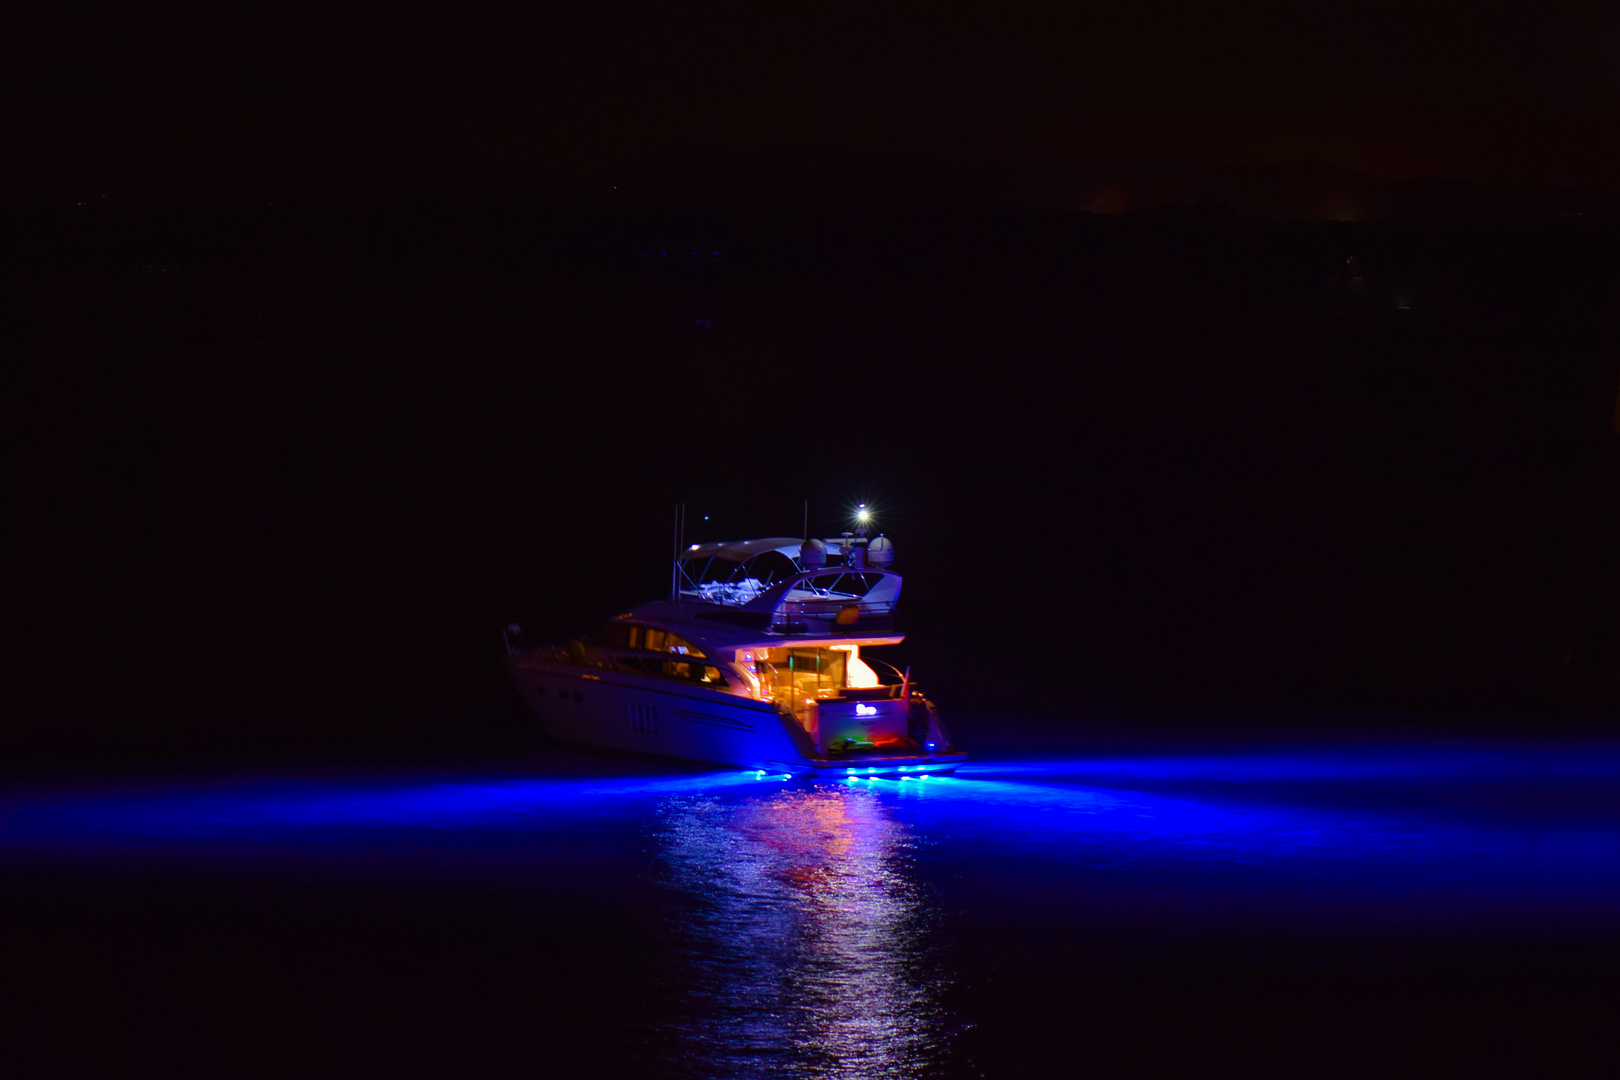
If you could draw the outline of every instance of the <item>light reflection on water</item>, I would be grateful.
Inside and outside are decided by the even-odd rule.
[[[947,1050],[940,993],[944,984],[930,947],[931,911],[911,867],[911,832],[873,791],[814,786],[734,801],[705,797],[672,797],[659,807],[659,857],[667,882],[693,901],[693,909],[677,926],[691,970],[680,1034],[697,1051],[696,1074],[832,1077],[918,1076],[942,1061]]]
[[[1170,888],[1266,905],[1280,886],[1295,890],[1294,914],[1321,921],[1325,914],[1306,895],[1373,901],[1411,915],[1419,893],[1482,912],[1577,903],[1608,913],[1620,905],[1620,751],[1606,746],[1525,750],[1388,747],[1133,756],[1028,758],[969,764],[951,779],[783,783],[749,773],[658,773],[607,777],[422,774],[268,779],[195,778],[182,784],[93,782],[0,795],[0,858],[33,854],[199,859],[293,877],[305,866],[447,881],[498,880],[518,894],[548,882],[573,881],[582,895],[615,893],[610,876],[644,864],[647,828],[655,828],[657,873],[677,894],[701,901],[706,916],[765,932],[772,903],[837,946],[845,943],[820,916],[833,904],[882,919],[892,940],[912,941],[927,900],[966,871],[995,900],[986,917],[1031,897],[1065,894],[1082,906],[1111,893],[1129,908],[1143,892]]]
[[[577,992],[578,976],[555,964],[551,940],[562,931],[593,966],[614,939],[633,942],[638,966],[601,999],[631,1018],[611,1032],[635,1031],[658,1075],[824,1078],[978,1073],[965,1058],[993,1040],[1000,1001],[1055,967],[1084,972],[1096,958],[1175,956],[1185,945],[1224,941],[1368,944],[1457,940],[1470,957],[1521,944],[1613,948],[1620,923],[1620,749],[1608,746],[1513,749],[1393,746],[978,760],[952,778],[818,782],[624,765],[625,775],[577,776],[541,768],[479,774],[441,770],[249,779],[195,776],[184,783],[97,781],[0,793],[0,868],[77,866],[114,883],[126,869],[179,868],[161,902],[182,904],[209,879],[235,878],[319,905],[332,896],[373,910],[432,893],[457,928],[480,922],[479,896],[500,897],[508,943],[535,949],[518,985],[498,989],[542,1011],[549,996]],[[958,1040],[957,1019],[981,1025]],[[1043,1004],[1026,989],[1020,1007]]]

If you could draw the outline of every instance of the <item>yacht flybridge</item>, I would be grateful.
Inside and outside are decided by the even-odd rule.
[[[904,673],[862,653],[904,640],[893,621],[902,578],[891,570],[895,547],[882,535],[868,539],[865,527],[832,540],[777,538],[693,545],[680,552],[673,568],[670,598],[634,607],[583,638],[552,646],[525,647],[519,627],[507,627],[507,667],[516,687],[550,734],[564,741],[594,747],[776,772],[824,774],[925,774],[952,771],[963,761],[932,704]]]

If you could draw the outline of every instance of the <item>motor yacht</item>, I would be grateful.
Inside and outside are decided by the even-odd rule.
[[[692,545],[676,552],[669,596],[620,613],[590,634],[559,645],[528,646],[518,625],[506,627],[506,667],[518,691],[550,735],[571,744],[777,773],[852,776],[950,773],[966,759],[911,675],[871,657],[870,651],[902,642],[894,617],[903,579],[893,571],[894,545],[886,536],[867,537],[864,508],[857,529],[832,539],[779,537]]]

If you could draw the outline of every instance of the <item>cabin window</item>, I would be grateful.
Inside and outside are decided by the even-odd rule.
[[[631,623],[615,622],[606,625],[591,635],[590,642],[595,645],[619,648],[630,648],[656,652],[665,652],[705,660],[706,654],[694,644],[678,635],[659,629]]]
[[[668,678],[683,680],[714,688],[725,688],[730,684],[718,667],[682,659],[663,659],[655,656],[633,655],[619,657],[618,662],[625,667],[638,672]]]
[[[689,641],[675,634],[657,628],[634,626],[629,644],[633,647],[655,652],[667,652],[704,659],[705,654]]]

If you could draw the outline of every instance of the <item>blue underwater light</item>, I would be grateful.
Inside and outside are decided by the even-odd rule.
[[[1297,750],[1031,758],[964,764],[954,779],[927,771],[846,767],[843,786],[787,783],[795,776],[762,770],[607,777],[356,774],[341,779],[209,780],[33,789],[0,794],[0,868],[42,853],[85,860],[195,857],[203,867],[228,859],[256,860],[290,874],[312,859],[346,873],[439,875],[444,852],[456,852],[471,874],[482,861],[525,869],[611,848],[628,866],[641,859],[643,831],[672,807],[746,808],[762,829],[782,815],[799,815],[808,837],[851,810],[836,800],[875,800],[860,813],[918,845],[907,875],[962,885],[1013,902],[1007,890],[1074,891],[1072,902],[1105,921],[1143,897],[1182,896],[1187,903],[1262,921],[1278,911],[1297,921],[1426,919],[1518,927],[1512,933],[1573,934],[1620,924],[1620,748],[1518,749],[1340,746]],[[792,888],[821,889],[811,866]]]

